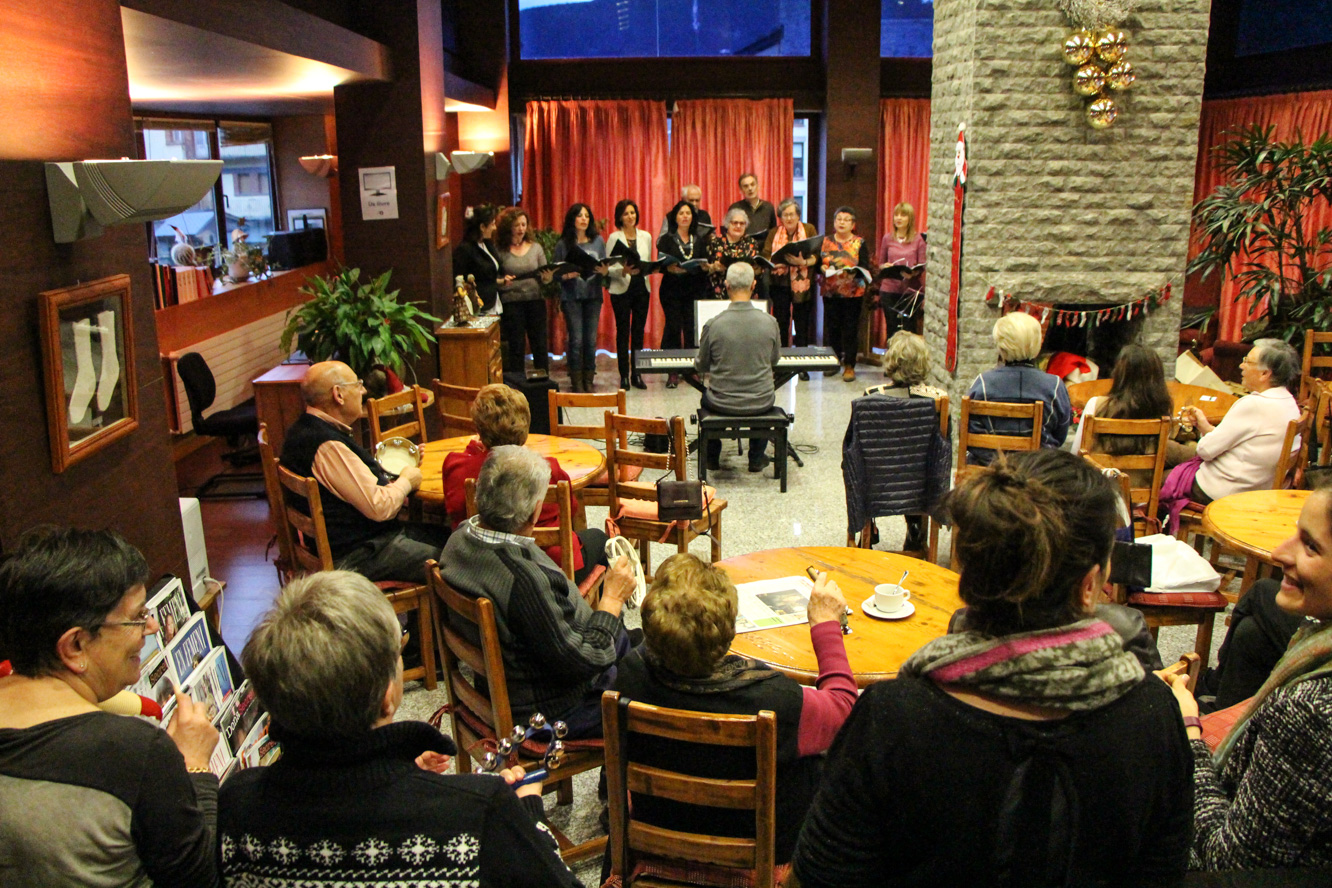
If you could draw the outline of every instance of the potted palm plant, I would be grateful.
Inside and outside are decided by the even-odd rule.
[[[279,346],[288,353],[295,344],[313,361],[342,360],[366,381],[372,395],[382,395],[374,383],[381,368],[402,375],[410,369],[414,360],[425,353],[434,341],[433,328],[441,320],[416,307],[422,303],[399,301],[399,290],[388,291],[391,270],[362,282],[360,269],[342,267],[334,275],[311,277],[300,291],[311,297],[309,301],[289,311]]]
[[[1276,140],[1273,127],[1252,126],[1238,131],[1233,139],[1215,149],[1226,181],[1194,207],[1195,230],[1201,235],[1201,250],[1189,264],[1188,273],[1218,271],[1239,281],[1238,299],[1268,300],[1265,315],[1245,327],[1246,341],[1265,335],[1292,341],[1302,339],[1304,329],[1332,330],[1332,228],[1313,229],[1306,222],[1313,208],[1332,200],[1332,141],[1325,133],[1310,143]]]

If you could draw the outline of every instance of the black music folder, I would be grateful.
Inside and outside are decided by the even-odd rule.
[[[814,236],[796,241],[789,242],[774,252],[771,258],[774,264],[781,264],[785,261],[785,257],[793,257],[808,258],[820,253],[824,237],[821,233]]]

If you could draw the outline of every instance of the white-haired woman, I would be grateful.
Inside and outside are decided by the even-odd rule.
[[[759,254],[759,246],[745,235],[749,220],[748,215],[740,207],[732,207],[726,215],[722,230],[714,233],[707,245],[708,268],[713,298],[727,299],[726,269],[735,262],[744,260],[752,265]]]
[[[1034,363],[1040,352],[1043,336],[1040,321],[1025,312],[1012,312],[1001,317],[994,325],[993,336],[998,353],[999,365],[979,375],[966,394],[974,400],[1011,403],[1027,403],[1039,401],[1043,403],[1042,447],[1060,448],[1066,439],[1071,418],[1071,405],[1067,391],[1062,380],[1037,368]],[[971,418],[969,432],[976,434],[998,434],[1021,435],[1031,433],[1031,424],[1022,419]],[[986,465],[993,459],[994,451],[969,447],[967,457],[968,463]]]

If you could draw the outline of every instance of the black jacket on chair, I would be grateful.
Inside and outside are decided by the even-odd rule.
[[[934,400],[927,398],[900,398],[881,395],[870,395],[853,400],[851,417],[843,442],[843,471],[850,533],[858,532],[870,518],[894,515],[932,514],[950,485],[951,461],[951,442],[941,434]]]

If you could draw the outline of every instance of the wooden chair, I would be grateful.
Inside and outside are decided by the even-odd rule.
[[[622,389],[612,393],[570,393],[551,391],[548,396],[549,424],[552,436],[584,439],[604,441],[604,422],[593,425],[577,425],[561,421],[561,408],[599,408],[623,415],[627,414],[626,392]],[[607,474],[604,469],[600,474],[581,490],[581,496],[584,506],[609,506]],[[620,475],[620,481],[636,481],[642,471],[640,466],[624,466]],[[627,437],[619,442],[622,448],[627,447]]]
[[[423,405],[428,393],[419,386],[413,385],[396,394],[376,399],[368,399],[365,404],[368,418],[372,449],[387,437],[398,437],[416,439],[418,444],[428,442]],[[384,420],[392,421],[405,412],[411,417],[406,422],[386,428],[382,424]]]
[[[1303,404],[1309,395],[1311,380],[1315,378],[1312,374],[1316,370],[1324,374],[1332,370],[1332,353],[1315,356],[1314,352],[1317,346],[1332,346],[1332,332],[1318,332],[1308,329],[1305,334],[1302,363],[1301,384],[1297,399]]]
[[[755,715],[710,714],[659,707],[622,698],[616,691],[605,691],[602,701],[610,824],[611,878],[619,878],[625,886],[665,886],[682,884],[751,884],[757,888],[773,888],[775,843],[776,716],[766,709]],[[707,755],[706,747],[719,745],[754,749],[755,779],[725,779],[705,778],[633,761],[631,733],[702,746],[692,756]],[[649,796],[687,804],[754,811],[754,838],[722,837],[663,828],[634,819],[634,798]],[[690,754],[682,750],[681,761],[690,761]]]
[[[1326,466],[1332,463],[1332,383],[1315,379],[1310,381],[1310,402],[1305,409],[1311,409],[1312,419],[1310,431],[1310,448],[1316,443],[1316,466]],[[1314,448],[1308,452],[1313,453]]]
[[[919,516],[922,521],[922,534],[926,534],[927,546],[925,550],[904,551],[901,553],[920,558],[935,564],[938,551],[938,542],[939,524],[931,515],[925,513]],[[851,547],[855,546],[866,549],[873,548],[874,517],[867,519],[859,535],[859,539],[848,532],[846,546]],[[939,433],[947,438],[949,431],[949,400],[947,396],[940,396],[935,402],[939,423]]]
[[[1309,458],[1311,440],[1313,436],[1313,412],[1307,408],[1301,412],[1298,419],[1288,423],[1283,445],[1273,479],[1272,490],[1295,489],[1302,487]],[[1299,437],[1298,447],[1294,442]]]
[[[1186,675],[1188,680],[1186,686],[1191,693],[1195,691],[1197,682],[1201,671],[1202,660],[1196,652],[1184,652],[1179,660],[1153,673],[1168,683],[1171,678],[1176,675]]]
[[[710,535],[710,562],[721,559],[721,517],[728,503],[711,488],[704,486],[704,511],[701,517],[692,521],[662,521],[657,518],[656,475],[649,481],[619,481],[621,467],[636,466],[645,472],[672,474],[676,480],[684,480],[687,454],[683,419],[677,415],[668,419],[649,419],[616,414],[607,411],[605,415],[605,432],[609,502],[608,506],[607,531],[610,536],[621,535],[637,542],[645,576],[650,580],[651,542],[674,543],[678,552],[686,552],[691,541],[701,535]],[[628,434],[665,435],[670,442],[668,453],[658,454],[629,450],[621,444]]]
[[[271,469],[282,488],[276,502],[280,556],[287,566],[288,579],[299,574],[336,569],[323,515],[319,485],[315,478],[298,475],[282,466],[270,453],[265,457],[266,475]],[[434,690],[437,678],[429,586],[396,581],[379,581],[374,584],[385,593],[396,614],[415,611],[422,666],[406,669],[403,674],[405,680],[422,679],[427,689]],[[304,511],[289,500],[305,501]]]
[[[280,585],[284,585],[293,575],[293,564],[290,559],[293,547],[290,537],[291,528],[285,517],[285,501],[277,471],[278,459],[273,452],[266,423],[260,423],[258,437],[265,488],[270,514],[270,520],[278,550],[274,563]]]
[[[1157,510],[1167,451],[1167,444],[1172,428],[1173,419],[1169,416],[1163,416],[1158,419],[1131,420],[1106,418],[1090,415],[1083,418],[1084,426],[1081,439],[1083,446],[1080,454],[1102,469],[1113,468],[1125,473],[1150,473],[1150,481],[1147,487],[1130,486],[1129,509],[1136,528],[1140,519],[1145,525],[1158,529]],[[1127,435],[1157,438],[1154,452],[1141,455],[1113,455],[1102,449],[1105,442],[1099,439],[1104,435]]]
[[[514,725],[493,603],[488,598],[465,595],[452,588],[444,579],[435,561],[427,562],[427,573],[435,604],[432,611],[438,648],[451,708],[452,735],[458,750],[456,765],[458,774],[470,773],[473,754],[500,738],[509,737]],[[555,790],[559,806],[573,803],[572,776],[604,765],[602,740],[567,741],[565,758],[543,783],[543,793]],[[566,864],[602,854],[606,844],[605,836],[574,845],[563,832],[550,825]],[[510,761],[532,771],[546,745],[530,740],[517,749]],[[475,643],[467,633],[474,633]]]
[[[557,504],[559,509],[559,524],[552,526],[536,526],[533,535],[537,546],[544,549],[559,545],[561,555],[560,566],[569,580],[575,581],[575,567],[573,557],[574,526],[571,487],[569,481],[559,481],[549,486],[543,502]],[[597,565],[578,587],[580,594],[594,608],[599,600],[600,589],[605,577],[605,566]],[[469,518],[476,514],[476,479],[465,479],[466,512]],[[594,560],[598,553],[584,552],[584,558]]]
[[[969,448],[974,448],[1006,452],[1036,451],[1041,448],[1044,402],[1014,403],[987,401],[966,397],[962,398],[958,452],[958,466],[954,483],[967,476],[970,468],[966,462],[966,456]],[[1030,420],[1032,430],[1027,434],[972,433],[969,428],[971,417],[982,417]]]
[[[470,416],[470,406],[480,392],[480,388],[446,384],[435,378],[431,384],[436,400],[436,405],[443,428],[442,437],[448,437],[469,434],[476,434],[477,430]]]

